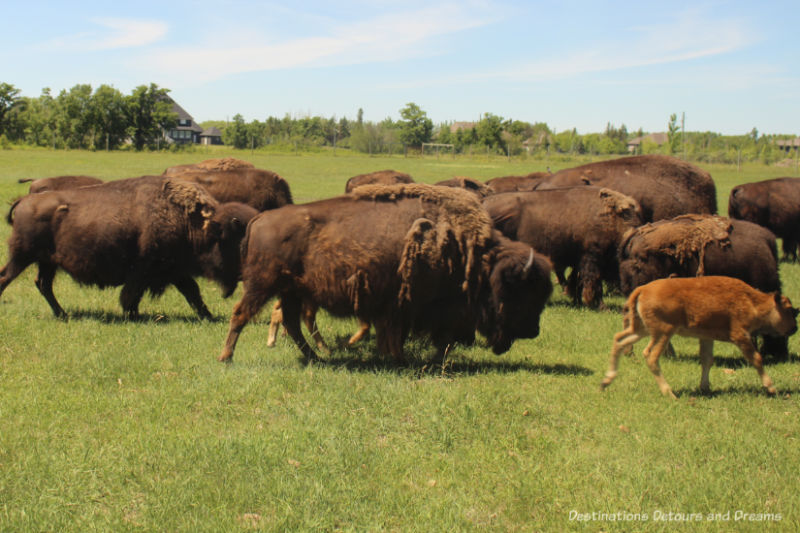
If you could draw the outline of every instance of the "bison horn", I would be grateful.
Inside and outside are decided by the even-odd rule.
[[[529,256],[523,268],[523,274],[527,274],[531,267],[533,263],[534,257],[534,251],[531,247]]]

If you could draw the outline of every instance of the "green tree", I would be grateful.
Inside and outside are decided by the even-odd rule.
[[[249,147],[248,138],[248,128],[241,114],[236,114],[231,122],[225,130],[223,138],[226,145],[232,146],[237,149],[244,149]]]
[[[677,122],[677,114],[673,113],[670,117],[668,125],[668,141],[667,145],[670,154],[678,153],[680,146],[680,137],[679,133],[680,127]]]
[[[416,104],[412,102],[407,104],[404,108],[400,110],[401,119],[398,123],[399,128],[398,133],[398,139],[404,144],[408,146],[418,147],[431,140],[433,129],[433,122],[421,108]]]
[[[8,83],[2,82],[0,85],[0,135],[7,133],[7,121],[13,108],[19,106],[21,101],[20,90]]]
[[[126,99],[126,107],[128,127],[127,132],[131,139],[136,150],[143,150],[147,145],[152,145],[163,136],[163,132],[174,128],[177,123],[177,114],[172,112],[171,102],[168,96],[169,90],[159,87],[152,82],[149,86],[143,85],[136,87]]]
[[[91,128],[94,137],[92,143],[96,147],[103,147],[108,150],[118,147],[125,140],[127,127],[126,103],[124,95],[114,88],[108,85],[101,85],[93,94],[90,105],[90,118]]]
[[[79,84],[72,87],[69,91],[62,89],[57,98],[56,128],[58,136],[68,148],[80,149],[89,147],[92,137],[90,133],[92,126],[91,110],[92,88],[90,84]]]
[[[494,149],[502,148],[504,144],[502,137],[503,129],[503,118],[489,113],[485,113],[482,119],[476,125],[474,129],[477,136],[477,141],[481,144]]]

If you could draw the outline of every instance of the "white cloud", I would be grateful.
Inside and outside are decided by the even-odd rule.
[[[742,21],[734,19],[710,20],[698,10],[691,10],[678,15],[675,20],[657,24],[636,27],[622,32],[621,38],[611,38],[603,43],[590,44],[584,49],[546,60],[535,61],[507,70],[484,74],[486,77],[500,77],[512,79],[539,80],[561,79],[588,73],[601,72],[682,62],[707,57],[716,56],[741,49],[754,41],[753,33]]]
[[[40,46],[44,48],[55,48],[68,51],[96,51],[140,47],[155,43],[161,40],[167,35],[168,26],[165,22],[154,20],[111,18],[95,18],[90,21],[100,28],[94,30],[79,33],[53,39]]]
[[[111,31],[102,37],[94,43],[94,49],[105,49],[139,47],[155,43],[163,39],[168,31],[168,25],[162,21],[152,20],[126,19],[116,18],[97,18],[92,21]]]
[[[235,37],[214,39],[217,46],[188,46],[158,50],[141,57],[136,61],[139,67],[152,67],[177,78],[191,76],[194,81],[198,79],[213,80],[239,73],[313,66],[336,66],[395,60],[436,52],[424,46],[433,38],[481,26],[492,22],[491,18],[484,15],[471,13],[458,4],[444,4],[411,11],[389,14],[338,26],[329,31],[327,35],[289,40],[277,43],[253,43],[219,46],[219,43],[238,41]]]

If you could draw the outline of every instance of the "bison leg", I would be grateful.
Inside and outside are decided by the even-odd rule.
[[[50,306],[54,314],[58,318],[66,318],[66,313],[55,298],[53,291],[53,282],[56,272],[56,265],[39,263],[39,269],[35,283],[39,291],[44,297]]]
[[[617,374],[619,356],[621,353],[630,351],[634,343],[641,339],[643,336],[640,332],[636,331],[634,324],[628,323],[625,329],[615,334],[612,350],[609,362],[609,367],[601,384],[601,390],[603,390],[611,384]]]
[[[12,254],[12,257],[6,265],[0,271],[0,295],[3,293],[7,286],[27,268],[31,263],[31,261],[23,262],[16,261]]]
[[[765,371],[763,367],[763,363],[762,356],[756,350],[752,342],[750,335],[746,332],[741,332],[731,338],[732,342],[738,346],[742,352],[746,360],[754,366],[768,395],[776,395],[776,390],[771,379]]]
[[[710,369],[713,365],[713,340],[702,339],[699,341],[700,347],[700,356],[702,371],[701,375],[700,390],[703,394],[709,394],[710,390],[709,375]]]
[[[351,336],[348,341],[348,345],[353,345],[369,335],[370,327],[370,323],[362,319],[359,319],[359,330]]]
[[[270,318],[270,323],[268,333],[267,346],[272,347],[275,345],[278,331],[283,320],[283,316],[281,308],[281,301],[277,300],[274,305]]]
[[[233,356],[234,350],[240,334],[245,325],[256,315],[269,299],[271,295],[262,291],[249,291],[245,287],[245,292],[241,300],[234,307],[230,322],[229,330],[224,347],[221,354],[217,359],[221,362],[230,362]]]
[[[317,326],[316,319],[317,307],[310,303],[304,303],[301,310],[302,318],[304,324],[314,340],[317,347],[320,351],[326,354],[330,354],[330,350],[324,341]]]
[[[172,280],[173,285],[177,288],[201,319],[211,319],[212,315],[203,301],[198,285],[192,277],[188,276],[182,276]]]
[[[318,359],[317,355],[309,345],[302,333],[300,325],[303,305],[301,299],[293,296],[289,296],[283,295],[281,301],[281,305],[283,312],[283,323],[288,333],[302,353],[304,362],[307,363]]]
[[[785,260],[793,262],[797,262],[797,252],[798,242],[791,238],[782,238],[782,246],[783,256]]]
[[[120,293],[120,302],[125,316],[130,319],[136,319],[139,317],[138,306],[144,294],[145,286],[142,280],[137,278],[138,279],[130,279],[124,284]]]
[[[660,367],[658,359],[664,349],[669,342],[672,335],[672,331],[666,332],[654,332],[650,342],[644,350],[643,355],[645,356],[648,367],[654,376],[661,392],[664,396],[668,396],[674,399],[677,399],[671,388],[663,376]]]
[[[594,257],[588,255],[584,255],[580,262],[579,271],[579,283],[581,291],[581,298],[584,305],[593,308],[599,308],[602,304],[602,287],[601,276],[597,262]]]

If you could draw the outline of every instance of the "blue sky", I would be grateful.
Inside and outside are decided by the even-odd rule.
[[[796,1],[648,1],[612,2],[573,0],[519,1],[468,0],[303,2],[209,1],[59,2],[3,1],[3,30],[0,34],[0,80],[15,85],[26,96],[38,96],[46,86],[55,93],[79,83],[108,84],[127,94],[136,86],[153,82],[170,89],[172,96],[198,121],[227,119],[240,112],[246,120],[309,115],[354,119],[360,107],[366,120],[399,119],[399,110],[413,101],[435,122],[477,120],[486,112],[512,119],[546,123],[557,131],[575,128],[581,133],[601,132],[609,122],[633,130],[664,131],[671,113],[685,113],[687,130],[743,135],[755,127],[762,133],[800,133],[800,4]]]

